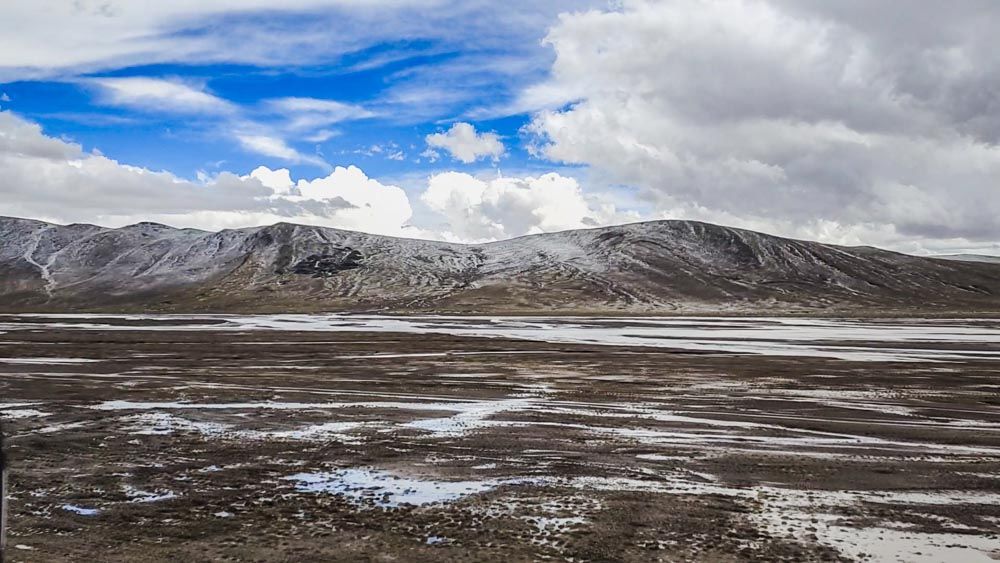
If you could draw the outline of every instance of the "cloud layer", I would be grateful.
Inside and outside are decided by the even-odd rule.
[[[380,101],[386,117],[410,124],[458,116],[485,103],[484,98],[508,99],[522,86],[543,74],[551,55],[537,42],[560,11],[605,4],[607,0],[512,0],[501,4],[491,0],[176,0],[157,2],[135,2],[108,0],[5,0],[0,25],[0,81],[60,79],[152,65],[244,65],[278,71],[324,68],[366,70],[420,57],[440,57],[440,61],[410,66],[390,79]]]
[[[337,167],[324,177],[294,181],[289,171],[261,166],[244,176],[226,172],[194,182],[170,174],[122,164],[99,154],[87,153],[77,144],[48,136],[35,124],[7,111],[0,111],[0,174],[4,187],[0,215],[22,216],[60,222],[91,222],[114,227],[150,219],[176,226],[209,229],[246,227],[285,221],[400,236],[469,242],[501,239],[519,235],[572,228],[583,228],[636,218],[616,211],[612,205],[591,203],[574,179],[550,173],[539,177],[482,179],[463,173],[443,173],[432,176],[418,198],[442,219],[433,229],[414,226],[410,196],[400,187],[380,183],[355,166]]]
[[[891,232],[897,240],[961,239],[984,242],[1000,240],[1000,75],[1000,52],[994,48],[1000,20],[1000,4],[982,1],[943,4],[923,3],[904,13],[889,3],[762,0],[625,0],[620,11],[592,11],[563,16],[546,39],[558,55],[549,80],[523,93],[524,102],[568,103],[568,108],[542,110],[526,129],[536,136],[536,154],[559,162],[589,165],[605,182],[636,185],[657,212],[727,220],[785,233],[821,238],[830,232]]]
[[[249,226],[286,221],[363,230],[383,234],[404,235],[412,213],[405,193],[398,187],[384,185],[368,178],[359,169],[338,167],[328,176],[293,185],[287,170],[274,171],[261,167],[245,177],[226,172],[200,182],[184,180],[166,172],[157,172],[120,163],[101,155],[84,152],[79,145],[46,136],[38,125],[5,111],[0,113],[0,177],[3,183],[3,199],[0,214],[46,219],[61,222],[93,222],[114,227],[149,219],[179,226],[212,229]]]
[[[993,0],[914,4],[903,10],[891,3],[866,0],[562,0],[497,4],[486,0],[291,0],[278,7],[262,0],[183,0],[148,4],[81,0],[55,7],[29,0],[12,0],[6,8],[14,17],[0,19],[0,81],[37,78],[70,82],[93,90],[95,103],[124,109],[125,115],[83,115],[80,108],[32,113],[33,118],[103,119],[103,126],[135,122],[186,127],[207,145],[222,141],[221,155],[198,155],[195,166],[218,170],[231,145],[257,157],[230,166],[249,171],[262,159],[271,166],[250,173],[199,174],[198,181],[126,165],[42,132],[36,124],[8,112],[0,113],[0,213],[108,223],[147,219],[211,228],[289,220],[393,234],[479,240],[635,219],[682,218],[706,220],[791,236],[848,244],[872,244],[913,252],[975,250],[1000,254],[1000,49],[1000,5]],[[299,81],[272,81],[249,96],[212,78],[211,64],[257,65],[261,76],[345,73],[381,68],[376,86],[343,93],[345,101],[321,98],[339,89],[296,90]],[[381,155],[364,163],[370,173],[411,179],[404,190],[374,180],[355,166],[334,167],[336,157],[361,159]],[[481,169],[504,159],[505,168],[533,170],[509,179]],[[316,179],[296,180],[278,166],[302,165]],[[11,91],[17,105],[31,98],[28,88]],[[155,73],[183,73],[197,63],[200,78]],[[343,132],[356,136],[320,146]],[[502,117],[485,126],[471,120]],[[605,197],[609,191],[637,198]]]
[[[155,115],[174,114],[198,117],[201,124],[215,135],[230,138],[246,151],[294,164],[309,164],[328,170],[330,165],[317,155],[304,154],[290,144],[295,141],[321,142],[337,134],[329,128],[340,122],[372,118],[376,114],[360,106],[332,100],[303,97],[287,97],[264,100],[255,107],[241,107],[208,91],[204,84],[185,82],[179,79],[139,77],[83,79],[82,83],[98,91],[98,102],[105,105],[129,108]]]

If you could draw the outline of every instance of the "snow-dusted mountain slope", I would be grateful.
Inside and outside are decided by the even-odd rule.
[[[781,238],[749,231],[690,221],[662,221],[531,236],[490,244],[464,245],[386,237],[334,229],[286,224],[255,228],[209,232],[145,223],[114,229],[85,225],[60,226],[32,220],[0,218],[0,311],[98,310],[203,311],[345,311],[538,312],[551,311],[656,313],[726,311],[730,312],[963,310],[1000,311],[1000,265],[919,258],[866,247],[848,248]]]

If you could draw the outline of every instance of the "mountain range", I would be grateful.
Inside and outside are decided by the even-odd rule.
[[[917,257],[869,247],[846,247],[783,238],[751,231],[692,221],[660,221],[533,235],[487,244],[460,244],[396,238],[328,228],[281,223],[269,226],[210,232],[146,223],[111,229],[87,224],[58,225],[34,220],[0,217],[0,311],[296,312],[347,311],[473,313],[709,313],[768,314],[793,313],[857,314],[915,312],[1000,312],[1000,264]]]

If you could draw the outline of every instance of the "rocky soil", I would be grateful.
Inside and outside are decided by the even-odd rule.
[[[875,350],[906,349],[895,361],[728,353],[723,342],[716,351],[577,344],[397,332],[236,329],[173,317],[104,319],[0,317],[0,413],[11,436],[11,561],[702,561],[991,561],[1000,555],[1000,408],[996,382],[998,342],[952,343],[942,347],[965,355],[943,355],[935,342],[869,343]],[[997,325],[979,320],[977,330],[995,330]],[[938,355],[921,360],[922,347]]]

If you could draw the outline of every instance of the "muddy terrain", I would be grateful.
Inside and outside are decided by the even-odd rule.
[[[12,459],[10,561],[844,561],[991,561],[1000,558],[1000,321],[886,320],[844,324],[727,319],[414,319],[275,317],[64,317],[0,316],[0,407]]]

